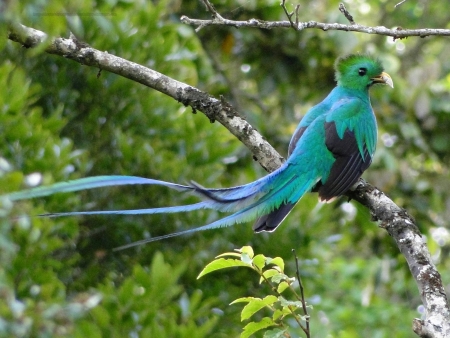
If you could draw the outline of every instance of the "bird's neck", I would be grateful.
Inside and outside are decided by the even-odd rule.
[[[367,87],[362,89],[360,88],[356,89],[345,86],[339,85],[334,90],[338,90],[339,94],[348,97],[357,97],[363,100],[365,100],[370,101],[368,93],[368,89]]]

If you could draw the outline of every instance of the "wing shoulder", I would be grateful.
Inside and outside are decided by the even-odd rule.
[[[290,140],[288,151],[288,157],[292,154],[298,142],[302,137],[304,133],[313,122],[319,117],[324,115],[329,112],[330,106],[325,100],[319,104],[311,108],[302,119],[299,124]]]

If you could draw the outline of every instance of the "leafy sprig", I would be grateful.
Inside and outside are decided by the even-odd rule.
[[[227,252],[216,257],[215,260],[206,265],[197,278],[200,278],[212,272],[223,269],[233,267],[246,267],[252,269],[260,276],[259,283],[265,283],[269,285],[273,293],[262,298],[254,297],[240,297],[229,304],[246,303],[241,312],[241,321],[248,320],[254,315],[263,309],[267,309],[273,313],[268,317],[263,317],[259,322],[251,321],[242,329],[241,338],[246,338],[258,331],[270,328],[272,329],[265,331],[264,338],[287,337],[291,337],[288,329],[289,327],[285,321],[287,317],[293,317],[308,338],[310,337],[309,319],[308,308],[313,308],[304,300],[303,288],[300,277],[298,262],[296,257],[296,277],[290,277],[284,273],[285,265],[284,260],[280,257],[271,258],[267,257],[262,254],[255,255],[252,246],[245,246],[240,249],[236,249],[235,252]],[[289,299],[286,295],[288,289],[293,299]],[[300,294],[296,293],[295,287],[300,286]]]

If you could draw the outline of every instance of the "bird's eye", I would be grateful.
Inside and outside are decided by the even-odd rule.
[[[361,68],[358,70],[358,74],[361,76],[363,76],[367,73],[367,69],[365,68]]]

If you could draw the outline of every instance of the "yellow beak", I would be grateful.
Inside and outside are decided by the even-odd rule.
[[[394,88],[393,81],[389,74],[385,73],[387,72],[382,72],[380,75],[372,78],[370,79],[374,82],[372,83],[378,83],[385,84],[391,87],[392,88]]]

